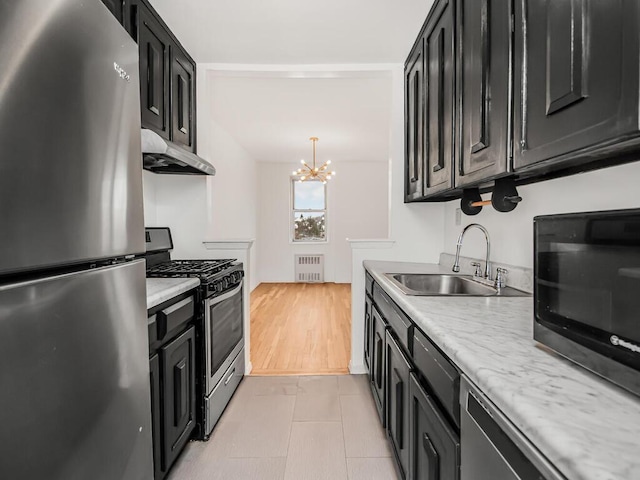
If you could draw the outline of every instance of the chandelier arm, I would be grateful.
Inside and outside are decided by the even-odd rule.
[[[327,171],[328,167],[331,162],[330,160],[326,161],[320,167],[316,167],[316,142],[318,141],[318,137],[309,137],[313,144],[313,154],[312,167],[303,160],[301,160],[303,167],[298,169],[296,173],[300,182],[311,180],[321,181],[326,184],[327,182],[335,172],[331,171]]]

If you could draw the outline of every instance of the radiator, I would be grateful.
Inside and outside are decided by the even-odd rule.
[[[321,254],[307,255],[301,255],[295,254],[295,281],[298,282],[315,283],[320,282],[320,283],[324,282],[324,256]]]

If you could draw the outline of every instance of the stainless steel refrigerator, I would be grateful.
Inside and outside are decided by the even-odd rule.
[[[153,478],[144,262],[132,258],[145,250],[140,142],[138,48],[99,0],[0,0],[0,479],[21,479],[149,479]]]

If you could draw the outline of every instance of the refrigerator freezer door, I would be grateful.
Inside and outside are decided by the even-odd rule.
[[[145,252],[140,135],[140,112],[137,46],[100,1],[59,0],[54,2],[34,0],[0,2],[0,218],[2,222],[0,238],[0,275],[123,255]]]
[[[0,479],[99,480],[140,480],[153,478],[149,374],[144,260],[129,263],[0,287],[0,426],[0,444],[2,448],[0,459]]]

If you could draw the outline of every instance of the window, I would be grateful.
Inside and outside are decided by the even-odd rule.
[[[292,242],[326,242],[326,185],[319,181],[309,181],[301,182],[292,177],[291,185],[292,199]]]

